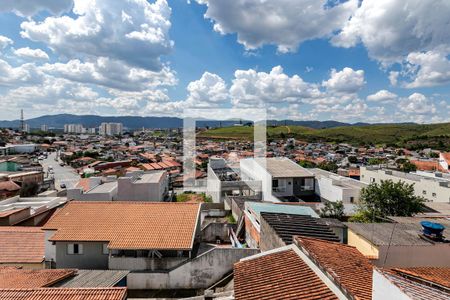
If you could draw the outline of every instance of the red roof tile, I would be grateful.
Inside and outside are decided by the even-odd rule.
[[[45,251],[44,240],[44,232],[38,227],[26,227],[4,226],[0,226],[0,263],[43,263]]]
[[[402,276],[406,275],[406,276],[424,280],[428,281],[450,288],[450,268],[444,267],[412,267],[410,268],[393,268],[392,271]]]
[[[309,257],[333,277],[336,283],[346,290],[357,299],[372,299],[372,281],[373,267],[367,258],[365,257],[354,247],[335,242],[325,241],[313,238],[300,237],[296,237],[296,241],[303,251],[307,253]]]
[[[338,299],[336,296],[293,250],[287,250],[285,251],[277,252],[246,260],[236,263],[234,267],[234,282],[235,296],[236,300],[257,299],[269,299],[273,300],[282,299]]]
[[[191,249],[197,223],[200,204],[179,203],[143,202],[104,202],[72,201],[56,213],[52,217],[42,229],[47,230],[58,230],[49,240],[56,241],[102,241],[109,242],[109,249]]]
[[[4,268],[0,268],[0,289],[5,288],[11,289],[20,288],[34,288],[47,287],[52,285],[62,280],[75,275],[77,271],[76,270],[60,269],[35,270],[31,269]]]
[[[0,289],[0,299],[17,300],[90,300],[121,300],[126,299],[126,288],[38,288],[34,289]]]

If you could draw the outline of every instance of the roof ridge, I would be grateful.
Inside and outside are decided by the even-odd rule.
[[[325,243],[328,244],[330,243],[335,244],[341,246],[347,247],[348,248],[357,249],[356,247],[346,244],[344,244],[340,242],[336,242],[332,241],[324,240],[316,238],[299,235],[293,237],[297,240],[300,239],[302,239],[311,240],[317,242]]]

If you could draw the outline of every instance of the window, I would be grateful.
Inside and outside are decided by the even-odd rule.
[[[427,191],[423,190],[423,195],[426,195],[426,192]]]
[[[277,188],[278,186],[278,181],[279,180],[275,179],[273,180],[272,181],[272,188]]]
[[[436,197],[436,193],[432,193],[432,197]]]
[[[350,203],[354,203],[354,197],[350,197]]]
[[[67,244],[67,254],[72,255],[79,255],[83,254],[83,245],[81,244]]]
[[[102,244],[102,253],[106,255],[110,255],[109,254],[108,244],[107,243],[103,243],[105,244]]]

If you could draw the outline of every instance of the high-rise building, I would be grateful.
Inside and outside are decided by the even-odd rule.
[[[80,124],[65,124],[64,127],[64,133],[68,133],[81,134],[84,132],[84,129],[82,125]]]
[[[30,132],[30,128],[29,124],[24,123],[23,126],[23,132],[29,133]]]
[[[49,128],[48,125],[44,125],[46,124],[42,125],[41,126],[41,131],[46,132],[48,132]]]
[[[123,124],[121,123],[101,123],[100,127],[99,128],[99,134],[108,136],[121,135],[123,131]]]

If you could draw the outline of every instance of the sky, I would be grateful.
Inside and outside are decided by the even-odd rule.
[[[443,0],[155,0],[1,0],[0,5],[0,120],[18,119],[23,108],[26,119],[48,114],[71,113],[76,114],[162,116],[182,116],[185,109],[208,108],[218,112],[222,109],[266,109],[269,119],[316,120],[333,120],[345,122],[404,122],[433,123],[450,122],[450,1]]]

